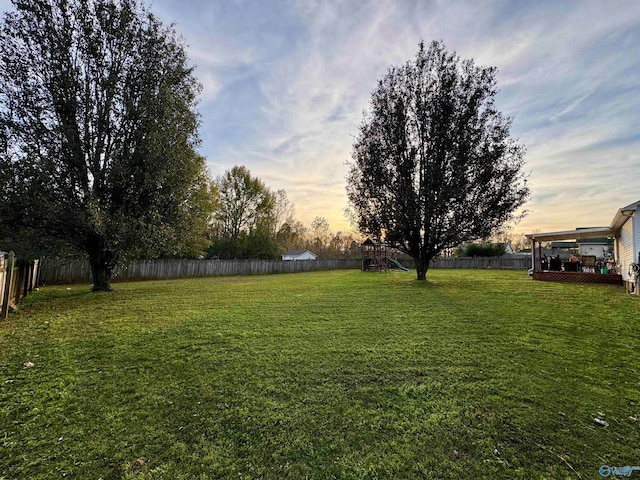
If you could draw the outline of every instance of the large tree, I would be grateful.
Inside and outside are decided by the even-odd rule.
[[[284,189],[280,189],[275,192],[275,200],[273,212],[273,232],[274,236],[285,224],[294,222],[295,212],[295,205],[288,197],[287,193]]]
[[[45,237],[58,239],[88,255],[93,272],[93,290],[108,290],[112,268],[125,257],[169,255],[188,250],[206,229],[207,201],[207,179],[204,159],[196,154],[198,117],[195,111],[196,96],[200,88],[188,64],[185,46],[172,27],[167,27],[135,0],[13,0],[14,12],[6,13],[0,26],[0,192],[0,225],[3,231],[29,229]]]
[[[414,258],[418,280],[424,280],[431,260],[444,249],[470,240],[487,237],[505,223],[516,218],[518,210],[527,200],[530,191],[522,171],[524,148],[510,136],[511,119],[502,115],[495,107],[496,85],[496,68],[476,66],[472,60],[461,60],[455,53],[449,53],[441,42],[433,42],[427,50],[421,42],[414,61],[398,67],[392,67],[378,83],[353,148],[347,191],[360,230],[364,233],[383,237],[386,241]]]
[[[217,207],[212,228],[212,243],[209,251],[210,255],[216,255],[225,258],[272,258],[278,255],[274,231],[276,200],[276,196],[265,184],[260,178],[252,176],[249,170],[243,166],[235,166],[217,179],[216,183],[218,194]]]
[[[220,236],[237,239],[241,233],[249,233],[262,225],[270,227],[274,217],[275,196],[260,178],[252,176],[249,170],[243,166],[235,166],[217,179],[217,184],[219,195],[218,209],[215,216]]]

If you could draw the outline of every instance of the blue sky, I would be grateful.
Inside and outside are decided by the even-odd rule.
[[[374,86],[390,65],[400,65],[414,56],[418,42],[439,39],[463,58],[474,58],[478,64],[499,67],[497,108],[513,119],[512,134],[526,146],[526,171],[530,173],[532,198],[527,207],[530,213],[515,229],[521,232],[561,230],[584,226],[608,225],[617,209],[640,199],[640,1],[425,1],[391,0],[318,1],[238,0],[153,0],[150,9],[167,22],[173,22],[189,46],[190,58],[204,87],[200,103],[202,144],[201,153],[207,157],[210,171],[215,176],[237,164],[245,165],[274,189],[284,188],[296,205],[297,216],[307,224],[316,216],[326,216],[334,231],[350,229],[342,213],[346,206],[345,179],[352,142]],[[1,10],[8,9],[8,0],[0,0]]]

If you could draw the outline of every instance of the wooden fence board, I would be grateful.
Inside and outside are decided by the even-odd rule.
[[[38,286],[40,264],[38,260],[19,261],[11,251],[7,258],[0,257],[0,319],[6,319],[10,309],[16,309],[20,301],[30,292]]]
[[[360,269],[361,259],[323,259],[304,261],[260,260],[137,260],[124,267],[116,268],[112,278],[112,282],[218,276],[287,273],[343,269]],[[87,260],[60,261],[44,260],[40,266],[41,283],[48,284],[91,283],[91,270]],[[501,257],[478,257],[474,258],[456,257],[436,259],[429,268],[500,269],[529,269],[531,262],[530,257],[516,256],[505,256]],[[405,262],[405,267],[414,268],[411,263]]]
[[[5,259],[3,255],[0,255],[0,318],[4,318],[4,309],[3,307],[5,303],[5,288],[7,280],[7,259]]]
[[[448,268],[471,269],[531,269],[531,257],[522,255],[505,255],[498,257],[446,257],[440,258],[432,262],[430,268]]]
[[[219,276],[288,273],[311,271],[345,269],[360,269],[360,261],[352,259],[337,259],[298,261],[266,260],[137,260],[124,267],[118,267],[113,271],[112,282],[125,281],[150,280]],[[51,285],[55,284],[86,283],[91,283],[91,270],[87,260],[75,260],[62,262],[51,260],[44,260],[41,266],[41,283]]]

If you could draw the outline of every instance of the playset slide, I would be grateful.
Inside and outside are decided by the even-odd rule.
[[[386,257],[386,259],[395,265],[400,269],[408,273],[412,272],[411,271],[411,270],[403,266],[401,263],[394,259],[390,257]]]

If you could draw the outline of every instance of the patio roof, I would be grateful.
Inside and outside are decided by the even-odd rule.
[[[578,240],[608,237],[614,237],[624,224],[636,211],[640,210],[640,200],[631,204],[621,208],[617,212],[609,227],[599,227],[581,228],[573,230],[562,231],[542,233],[537,233],[527,234],[526,237],[534,241],[542,242],[564,240]]]
[[[574,230],[540,233],[526,234],[527,238],[540,242],[563,240],[568,240],[572,239],[577,240],[592,238],[599,238],[611,236],[615,234],[614,230],[609,227],[592,227],[590,228],[583,228]]]

